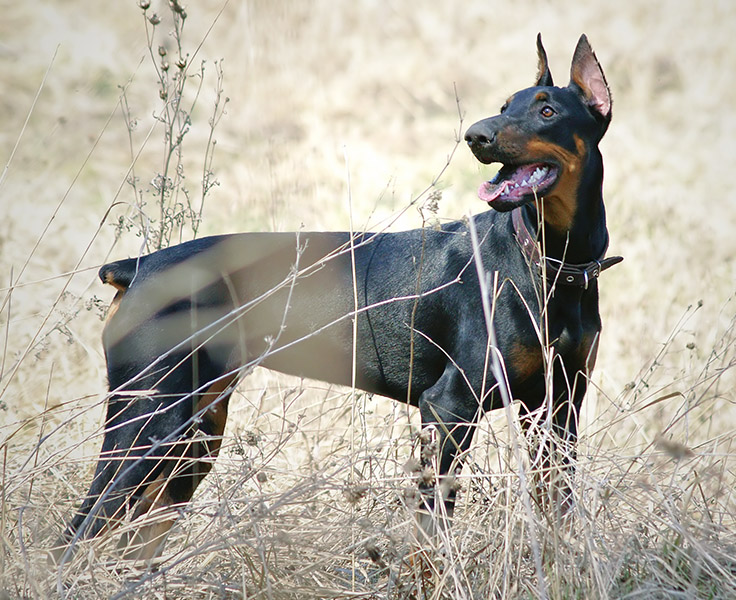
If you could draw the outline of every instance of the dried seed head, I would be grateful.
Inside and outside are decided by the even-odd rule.
[[[420,452],[420,458],[423,463],[427,463],[431,461],[437,454],[437,442],[433,439],[430,443],[426,443],[422,444]]]
[[[244,448],[240,445],[236,445],[235,447],[231,449],[231,453],[240,456],[244,456],[245,452]]]
[[[158,52],[159,56],[163,57],[166,56],[167,52],[167,51],[164,45],[159,45],[158,50]]]
[[[432,441],[434,429],[431,427],[427,427],[422,429],[418,436],[421,443],[428,443]]]
[[[442,191],[434,189],[429,195],[424,205],[425,208],[431,213],[435,215],[439,212],[439,203],[442,198]]]
[[[144,11],[146,11],[150,6],[150,1],[148,0],[140,0],[138,4],[140,8]]]
[[[420,461],[412,457],[404,463],[403,468],[404,472],[408,474],[416,473],[421,470],[421,465]]]
[[[361,484],[357,484],[355,485],[350,485],[345,488],[343,492],[347,500],[351,504],[356,504],[367,494],[368,490],[368,486]]]
[[[161,21],[160,17],[155,13],[153,13],[148,19],[151,24],[155,26],[159,24]]]
[[[433,484],[435,480],[435,476],[434,469],[430,466],[426,466],[421,472],[419,476],[420,483],[428,486]]]
[[[380,551],[376,545],[372,542],[366,542],[365,547],[366,554],[368,555],[369,559],[380,566],[383,562]]]
[[[266,483],[268,480],[268,475],[264,472],[261,471],[257,473],[256,478],[259,483]]]
[[[655,437],[655,441],[657,448],[669,455],[672,459],[679,460],[694,456],[694,452],[686,445],[674,440],[664,438],[660,433]]]
[[[253,431],[249,430],[243,433],[243,438],[245,442],[248,446],[256,446],[260,443],[261,439],[260,435]]]
[[[412,507],[418,504],[419,496],[418,490],[414,487],[406,487],[403,491],[403,498],[404,502],[408,507]]]
[[[448,476],[442,480],[441,485],[443,492],[447,492],[451,491],[456,493],[461,491],[462,487],[460,480],[456,477],[452,476]]]
[[[187,61],[186,58],[179,58],[176,63],[177,67],[181,70],[185,69],[187,65]]]

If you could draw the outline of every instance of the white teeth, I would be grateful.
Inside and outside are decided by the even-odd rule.
[[[547,167],[542,168],[538,167],[529,179],[528,183],[530,184],[535,183],[542,179],[546,175],[548,171]]]
[[[520,188],[531,188],[536,189],[538,183],[548,175],[549,167],[545,166],[541,166],[536,168],[534,172],[522,181],[509,182],[508,184],[507,191],[516,190]]]

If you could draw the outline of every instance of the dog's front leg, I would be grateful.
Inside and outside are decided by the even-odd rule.
[[[530,412],[522,402],[520,409],[520,420],[530,444],[531,472],[535,487],[533,496],[542,513],[553,522],[558,522],[569,514],[574,504],[573,489],[573,479],[575,471],[576,448],[579,412],[587,386],[587,375],[574,369],[567,369],[558,363],[554,369],[552,389],[547,390],[545,404],[540,410]]]
[[[419,407],[422,421],[421,448],[421,471],[419,484],[421,503],[417,519],[420,536],[431,540],[441,528],[445,528],[453,513],[457,489],[455,477],[462,468],[462,456],[469,447],[475,430],[475,424],[479,411],[478,404],[457,368],[449,364],[444,373],[435,385],[424,391],[419,400]]]

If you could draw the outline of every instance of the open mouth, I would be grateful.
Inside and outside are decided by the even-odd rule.
[[[504,165],[493,179],[482,184],[478,191],[478,195],[481,200],[488,202],[491,207],[500,211],[509,210],[533,200],[551,188],[557,180],[558,169],[550,164],[540,163],[534,163],[525,165]]]

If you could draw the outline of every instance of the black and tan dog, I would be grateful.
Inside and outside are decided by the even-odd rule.
[[[484,269],[497,273],[498,291],[494,298],[495,349],[490,348],[468,222],[459,220],[435,229],[351,236],[347,233],[251,233],[204,238],[101,267],[100,278],[117,289],[103,336],[110,390],[103,445],[90,491],[65,533],[66,545],[97,535],[132,510],[134,516],[188,502],[218,452],[227,416],[228,399],[241,378],[255,363],[289,374],[345,385],[352,385],[354,318],[357,340],[355,385],[363,390],[419,407],[423,426],[436,426],[440,481],[460,468],[458,457],[470,446],[476,422],[485,412],[501,405],[500,387],[488,368],[490,352],[502,356],[509,391],[521,406],[522,423],[537,409],[546,406],[550,435],[556,442],[546,444],[548,454],[559,449],[570,461],[577,432],[577,415],[595,359],[600,330],[597,275],[620,258],[604,259],[608,238],[602,194],[603,165],[598,145],[611,119],[611,97],[602,71],[584,35],[573,54],[570,84],[554,88],[543,46],[538,38],[539,73],[536,85],[512,95],[497,116],[475,123],[464,138],[479,161],[503,164],[495,178],[481,186],[479,194],[493,209],[473,218]],[[171,510],[166,518],[138,528],[136,557],[154,556],[177,512]],[[423,530],[432,531],[435,493],[428,487],[423,490]],[[453,486],[445,486],[445,512],[451,514],[454,502]]]

